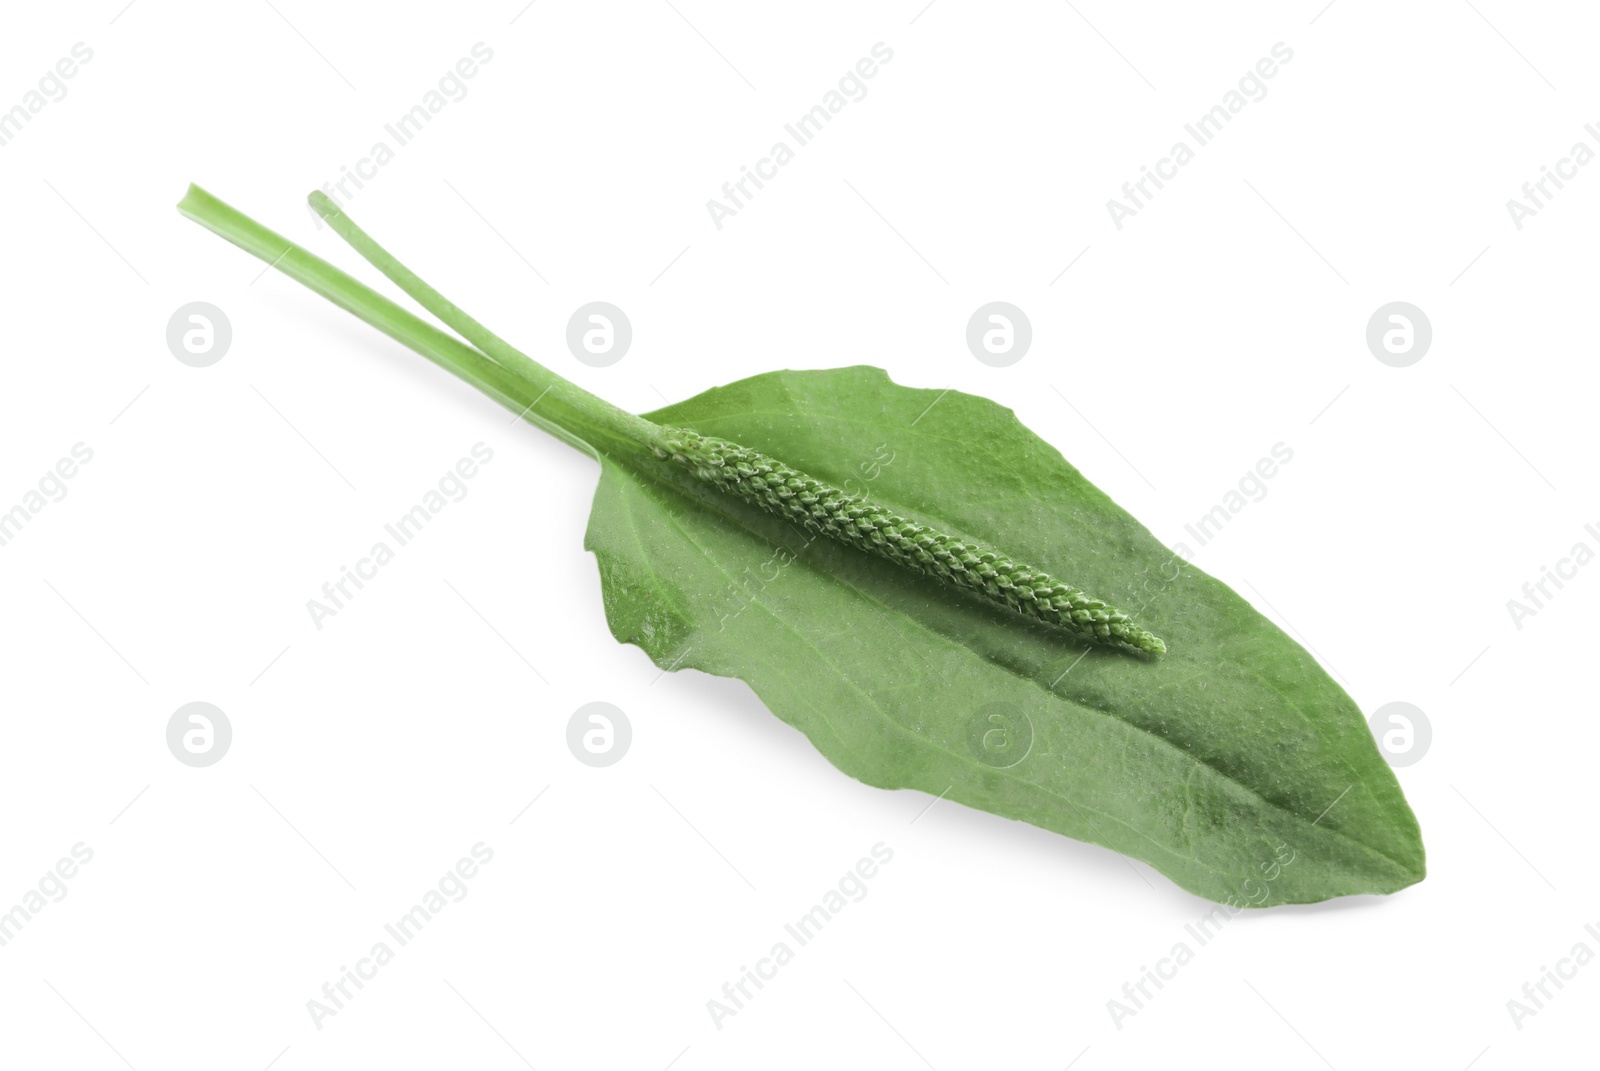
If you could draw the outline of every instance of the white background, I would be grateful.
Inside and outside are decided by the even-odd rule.
[[[79,41],[94,57],[0,152],[6,371],[0,399],[0,509],[13,507],[79,441],[95,456],[0,554],[5,696],[0,905],[16,904],[79,841],[94,857],[0,952],[0,1063],[67,1068],[604,1067],[1124,1068],[1168,1066],[1335,1068],[1591,1066],[1600,966],[1585,967],[1519,1029],[1506,1006],[1600,922],[1591,783],[1599,741],[1591,667],[1600,566],[1584,569],[1519,630],[1506,602],[1593,534],[1594,258],[1600,167],[1587,167],[1519,230],[1505,206],[1600,120],[1594,13],[1575,3],[1239,4],[718,2],[357,4],[112,0],[11,9],[0,42],[0,108],[10,108]],[[478,41],[494,58],[348,205],[355,218],[493,327],[581,384],[638,411],[768,368],[879,364],[904,384],[978,392],[1005,403],[1170,545],[1280,441],[1295,457],[1195,560],[1306,641],[1364,709],[1414,702],[1432,721],[1432,749],[1399,774],[1428,846],[1428,880],[1396,895],[1242,915],[1120,1026],[1107,1010],[1210,906],[1111,852],[916,794],[874,791],[839,774],[736,681],[661,672],[606,631],[594,561],[580,546],[596,466],[172,211],[191,179],[364,278],[374,276],[304,211],[303,195],[351,166]],[[495,458],[413,545],[319,632],[305,605],[479,441]],[[467,889],[335,1016],[314,1026],[308,1002],[479,841],[495,853]],[[705,1006],[880,841],[895,855],[849,908],[720,1030]],[[705,207],[880,40],[895,54],[853,103],[719,231]],[[1251,104],[1121,231],[1105,206],[1280,41],[1294,54]],[[992,299],[1016,303],[1032,319],[1033,349],[1007,369],[979,364],[963,340],[968,316]],[[627,310],[635,343],[616,366],[590,369],[565,350],[566,318],[591,299]],[[1367,318],[1395,299],[1425,310],[1435,341],[1414,367],[1387,368],[1366,349]],[[222,762],[193,770],[166,750],[167,719],[195,699],[224,709],[235,736]],[[172,311],[200,299],[226,311],[235,339],[214,367],[180,365],[164,341]],[[592,700],[625,710],[634,743],[616,766],[592,770],[566,749],[567,719]]]

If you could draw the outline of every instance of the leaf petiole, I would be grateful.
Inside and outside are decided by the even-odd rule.
[[[329,264],[193,185],[178,210],[519,412],[520,416],[597,458],[601,441],[684,467],[697,479],[799,525],[1095,643],[1158,654],[1167,650],[1163,641],[1111,605],[993,547],[964,540],[810,476],[756,450],[681,428],[667,428],[614,406],[530,359],[449,301],[364,232],[325,194],[311,193],[310,204],[362,256],[467,342],[453,338]]]
[[[615,406],[532,360],[439,293],[360,228],[334,201],[321,191],[313,191],[308,198],[310,205],[352,248],[439,320],[506,369],[522,377],[545,401],[546,412],[570,413],[587,425],[603,428],[610,435],[653,450],[663,445],[663,429],[649,420]]]
[[[222,237],[487,394],[524,419],[592,456],[598,452],[589,440],[604,434],[618,436],[622,424],[596,405],[593,414],[582,411],[583,396],[610,410],[615,408],[567,383],[573,393],[563,392],[559,406],[540,399],[550,381],[567,382],[546,371],[547,383],[542,385],[418,317],[331,264],[247,216],[194,184],[177,206],[180,213]]]

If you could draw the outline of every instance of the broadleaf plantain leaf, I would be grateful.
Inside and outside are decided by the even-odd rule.
[[[933,526],[1004,550],[1111,602],[1166,639],[1169,653],[1157,658],[1089,647],[878,559],[801,531],[730,496],[720,495],[648,454],[606,456],[585,542],[599,560],[608,622],[617,639],[641,646],[659,666],[743,678],[774,713],[798,729],[840,770],[872,786],[916,789],[1110,848],[1147,862],[1183,888],[1218,902],[1258,907],[1396,890],[1423,879],[1424,854],[1417,823],[1354,702],[1302,648],[1224,584],[1178,558],[1003,407],[978,396],[903,387],[873,367],[758,374],[648,415],[651,419],[740,442]]]
[[[1224,585],[1178,559],[1005,409],[973,395],[902,388],[876,368],[768,373],[716,389],[642,419],[583,390],[509,346],[403,266],[319,191],[309,200],[324,220],[413,298],[472,344],[449,335],[193,185],[179,210],[599,460],[603,470],[585,543],[599,558],[608,623],[619,640],[640,645],[658,665],[739,677],[840,769],[873,786],[922,789],[1147,860],[1181,886],[1221,902],[1260,906],[1398,889],[1422,879],[1425,864],[1417,824],[1353,702],[1304,651]],[[781,515],[861,522],[922,565],[921,552],[968,542],[973,565],[994,566],[980,586],[1003,607],[844,544],[809,536],[719,486],[784,504],[765,478],[787,462],[786,491],[816,497]],[[1111,603],[1167,641],[1162,657],[1082,646],[1062,630],[1015,614],[1018,577],[1054,599],[1043,619],[1086,626]],[[735,463],[738,480],[661,459],[688,447],[682,428],[726,440],[694,464]],[[833,486],[868,497],[878,508],[868,516]],[[1150,633],[1126,633],[1141,652],[1162,650]]]

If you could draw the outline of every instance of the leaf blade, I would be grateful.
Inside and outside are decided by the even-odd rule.
[[[601,561],[609,620],[618,639],[642,646],[660,664],[744,678],[778,716],[802,730],[839,769],[872,785],[918,789],[1144,858],[1185,887],[1210,898],[1294,902],[1356,892],[1389,892],[1421,879],[1424,859],[1415,821],[1354,704],[1305,651],[1224,585],[1174,558],[1143,528],[999,405],[974,396],[901,387],[875,368],[770,373],[718,388],[650,416],[737,441],[835,483],[856,479],[873,499],[927,523],[998,546],[1116,603],[1169,640],[1172,650],[1157,661],[1086,648],[860,553],[799,533],[744,503],[713,494],[642,456],[607,458],[586,542]],[[1015,766],[998,769],[967,740],[984,709],[1011,709],[1030,732],[1033,747]],[[1276,858],[1281,844],[1297,854],[1288,867]],[[619,537],[624,508],[633,539]]]

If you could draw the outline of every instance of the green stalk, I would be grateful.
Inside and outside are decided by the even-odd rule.
[[[312,207],[356,251],[431,314],[504,367],[527,381],[545,401],[541,404],[557,411],[570,410],[619,438],[654,450],[663,443],[662,430],[658,425],[607,402],[532,360],[439,293],[361,229],[333,200],[320,191],[313,191],[307,199]]]
[[[600,441],[640,451],[687,470],[698,480],[789,521],[1095,643],[1150,653],[1165,652],[1165,643],[1109,604],[997,549],[964,541],[792,468],[758,451],[683,429],[664,427],[618,408],[528,358],[441,295],[366,234],[327,197],[313,192],[309,202],[343,239],[421,305],[473,345],[459,341],[368,288],[345,273],[257,223],[193,185],[180,211],[502,402],[533,423],[598,458]]]
[[[177,207],[185,217],[194,220],[487,394],[533,424],[591,455],[597,453],[587,438],[611,426],[608,420],[593,422],[583,419],[584,414],[566,408],[555,414],[533,412],[543,388],[403,308],[327,262],[234,209],[198,186],[192,185]]]

